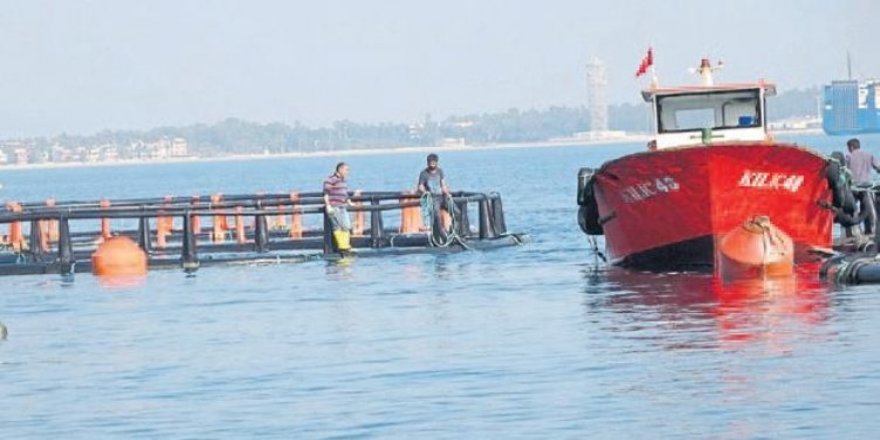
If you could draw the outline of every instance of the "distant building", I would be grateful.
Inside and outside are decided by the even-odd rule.
[[[186,139],[178,137],[179,138],[175,138],[171,141],[170,152],[170,156],[175,157],[183,157],[188,156],[188,143]]]
[[[105,161],[116,161],[119,157],[119,152],[118,147],[114,144],[106,144],[100,146],[100,160]]]
[[[438,146],[443,147],[462,147],[466,146],[466,142],[465,138],[461,137],[454,138],[444,138],[439,140]]]
[[[155,141],[149,142],[144,142],[140,141],[133,143],[131,147],[135,152],[137,157],[158,160],[176,157],[184,157],[189,155],[187,139],[181,138],[176,138],[172,139],[162,138]]]
[[[626,131],[616,131],[606,130],[604,131],[597,131],[577,132],[570,138],[566,138],[566,140],[598,141],[621,139],[626,138]]]
[[[23,165],[29,163],[29,157],[28,150],[24,148],[17,148],[13,150],[16,165]]]
[[[69,148],[60,145],[56,143],[50,149],[50,161],[55,162],[67,162],[76,160],[75,152]]]
[[[816,130],[822,128],[822,120],[817,117],[793,117],[776,121],[768,122],[768,128],[773,131],[799,131]]]
[[[594,57],[591,62],[586,65],[587,96],[590,118],[590,130],[596,132],[603,132],[609,130],[608,117],[608,109],[607,90],[608,84],[606,68],[603,62]]]

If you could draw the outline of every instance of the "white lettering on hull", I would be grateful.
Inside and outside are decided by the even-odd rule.
[[[802,185],[805,179],[803,175],[779,173],[745,170],[739,181],[739,186],[744,187],[777,190],[786,190],[792,192],[797,192]]]
[[[634,203],[641,202],[659,195],[666,193],[679,191],[680,185],[671,176],[667,176],[641,182],[624,188],[620,192],[622,200],[626,203]]]

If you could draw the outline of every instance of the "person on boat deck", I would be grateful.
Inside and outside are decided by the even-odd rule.
[[[333,230],[333,235],[339,250],[344,251],[350,250],[350,239],[351,223],[347,210],[347,206],[352,204],[349,198],[346,180],[349,172],[349,166],[344,162],[340,162],[336,165],[335,172],[326,178],[323,183],[323,195],[325,206],[325,210],[330,219]]]
[[[870,190],[863,194],[859,192],[864,192],[864,188],[872,186],[872,168],[876,171],[880,172],[880,162],[869,152],[860,149],[860,142],[857,138],[853,138],[847,141],[847,146],[849,153],[847,157],[847,166],[850,171],[853,188],[853,195],[855,200],[859,201],[859,211],[865,210],[874,211],[873,215],[869,213],[863,225],[863,229],[866,234],[873,233],[874,226],[872,220],[876,214],[873,198],[873,194]],[[861,199],[861,195],[866,195],[869,199]],[[857,190],[862,186],[862,191]]]
[[[438,165],[439,159],[436,154],[432,153],[427,156],[427,167],[420,172],[418,183],[418,189],[420,196],[428,193],[433,195],[434,211],[438,213],[443,210],[457,220],[457,210],[451,200],[450,194],[444,172]]]
[[[847,146],[849,153],[847,157],[847,166],[851,172],[853,184],[857,186],[868,186],[872,184],[872,177],[871,173],[872,167],[875,171],[880,172],[880,162],[874,157],[872,153],[860,149],[860,142],[857,138],[853,138],[847,141]]]

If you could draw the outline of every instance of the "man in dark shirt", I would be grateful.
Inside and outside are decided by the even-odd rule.
[[[860,149],[860,141],[854,138],[847,141],[847,147],[850,154],[847,158],[847,164],[852,174],[853,184],[861,186],[866,186],[872,184],[872,168],[876,171],[880,172],[880,162],[869,152]]]
[[[438,166],[439,160],[438,156],[432,153],[427,156],[427,166],[419,175],[418,187],[419,193],[423,195],[429,192],[433,197],[433,205],[435,213],[440,213],[442,209],[447,212],[452,218],[454,223],[459,222],[458,213],[452,200],[451,196],[443,170]],[[435,231],[445,237],[448,226],[443,224],[440,220],[440,216],[436,214],[434,227]]]
[[[427,156],[427,167],[420,172],[418,186],[420,194],[429,193],[436,196],[445,195],[449,194],[448,188],[443,170],[438,165],[439,159],[437,155],[432,153]]]
[[[326,178],[323,183],[323,196],[325,205],[325,209],[330,219],[333,230],[333,236],[340,251],[347,251],[351,249],[350,244],[350,240],[351,222],[347,211],[347,206],[352,203],[349,198],[346,179],[349,172],[349,167],[345,162],[341,162],[336,165],[335,172]]]

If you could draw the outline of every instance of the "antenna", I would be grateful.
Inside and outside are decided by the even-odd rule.
[[[849,51],[847,51],[847,67],[848,79],[852,81],[852,69],[851,56]]]

